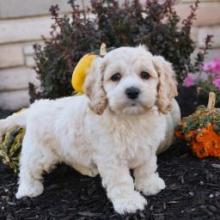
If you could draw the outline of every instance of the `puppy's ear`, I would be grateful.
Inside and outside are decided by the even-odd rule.
[[[107,99],[106,94],[103,87],[103,78],[104,78],[103,74],[104,70],[104,65],[102,61],[104,59],[102,58],[97,57],[95,61],[93,62],[92,66],[89,71],[88,75],[86,78],[85,84],[84,87],[85,94],[89,97],[90,101],[89,106],[91,110],[97,114],[101,115],[104,111],[107,106]]]
[[[171,110],[172,101],[174,97],[178,95],[177,90],[177,83],[175,79],[175,74],[172,67],[171,63],[167,62],[163,57],[159,56],[154,56],[153,58],[153,62],[159,77],[158,92],[158,96],[157,103],[159,111],[165,114],[169,111]]]

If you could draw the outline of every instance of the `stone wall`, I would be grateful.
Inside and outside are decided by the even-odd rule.
[[[213,41],[212,45],[213,49],[210,50],[208,54],[206,60],[210,60],[214,58],[220,58],[220,0],[200,0],[199,8],[197,12],[197,19],[193,22],[194,27],[192,31],[192,36],[193,38],[196,42],[198,48],[204,47],[204,41],[207,35],[207,34],[212,35],[213,35]],[[192,2],[195,2],[195,0],[180,0],[175,6],[178,14],[183,18],[187,17],[189,13],[189,7]]]
[[[62,12],[68,12],[69,8],[67,4],[67,0],[39,0],[35,1],[29,0],[0,0],[0,109],[10,109],[14,110],[29,105],[28,86],[29,81],[39,86],[39,84],[36,78],[36,74],[32,67],[34,66],[33,53],[33,49],[32,45],[35,43],[41,43],[42,36],[49,37],[49,33],[51,24],[52,23],[49,14],[49,7],[53,4],[59,4]]]
[[[33,53],[32,45],[35,43],[41,43],[41,36],[49,37],[51,22],[48,11],[49,7],[53,4],[59,4],[62,12],[68,13],[69,7],[67,4],[67,0],[39,0],[35,1],[29,0],[0,0],[0,109],[17,109],[29,105],[28,88],[28,83],[31,82],[40,85],[36,79],[36,74],[32,67],[34,66]],[[208,60],[214,57],[220,57],[220,0],[206,0],[208,1],[201,0],[202,2],[199,9],[196,22],[195,20],[192,36],[196,40],[198,48],[204,46],[204,39],[207,34],[211,34],[215,35],[213,44],[214,48],[208,56]],[[180,15],[185,18],[189,12],[189,6],[192,0],[179,0],[175,7]],[[79,0],[79,4],[87,4],[90,0]]]

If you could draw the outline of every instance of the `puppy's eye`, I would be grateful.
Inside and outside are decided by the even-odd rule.
[[[120,80],[121,78],[121,74],[120,73],[116,73],[112,75],[110,79],[115,82]]]
[[[142,71],[140,75],[142,79],[147,80],[150,78],[150,74],[147,72],[146,71]]]

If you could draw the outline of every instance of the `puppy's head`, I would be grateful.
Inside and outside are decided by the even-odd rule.
[[[90,100],[90,107],[96,114],[102,114],[107,106],[112,112],[119,114],[143,114],[155,105],[157,105],[160,112],[167,113],[170,109],[172,100],[177,94],[176,84],[171,64],[166,61],[160,56],[154,56],[143,47],[138,47],[134,48],[130,47],[121,47],[110,52],[103,58],[97,58],[92,67],[85,82],[85,91]]]

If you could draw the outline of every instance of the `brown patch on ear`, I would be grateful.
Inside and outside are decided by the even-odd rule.
[[[153,60],[156,70],[158,74],[159,79],[158,90],[158,96],[157,103],[159,111],[165,114],[171,110],[173,98],[178,95],[177,90],[177,83],[175,79],[175,74],[172,67],[171,63],[167,62],[163,57],[159,56],[154,56]]]
[[[104,77],[103,72],[104,74],[104,65],[102,62],[102,58],[96,58],[86,78],[85,85],[85,94],[89,97],[90,101],[89,106],[91,110],[97,114],[102,115],[107,106],[107,100],[106,93],[103,86]]]

